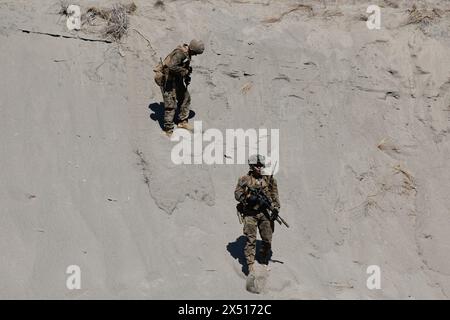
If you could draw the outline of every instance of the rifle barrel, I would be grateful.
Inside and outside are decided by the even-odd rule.
[[[289,228],[289,226],[287,222],[282,218],[280,216],[278,217],[284,225],[288,228]]]
[[[241,214],[237,211],[236,211],[239,221],[240,225],[241,224],[243,223],[243,219]]]

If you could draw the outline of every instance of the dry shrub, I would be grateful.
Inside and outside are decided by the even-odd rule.
[[[242,94],[247,94],[251,89],[253,85],[253,83],[251,82],[247,82],[249,83],[244,84],[242,88],[241,89]]]
[[[339,10],[325,10],[322,15],[325,18],[330,18],[339,16],[343,16],[343,13]]]
[[[367,195],[365,201],[354,207],[347,210],[345,211],[353,212],[353,215],[358,215],[361,211],[363,215],[364,216],[369,216],[371,210],[377,209],[381,211],[385,211],[378,203],[375,198],[379,195],[378,191],[376,194]]]
[[[406,22],[405,25],[413,24],[428,25],[432,23],[433,21],[442,16],[442,14],[441,10],[437,9],[431,9],[423,8],[419,9],[416,5],[412,5],[414,6],[406,12],[408,12],[408,17]]]
[[[102,32],[105,38],[109,38],[115,40],[120,40],[128,31],[129,23],[129,19],[128,15],[135,12],[137,8],[134,2],[127,5],[120,4],[116,4],[111,7],[113,8],[104,8],[90,7],[83,16],[83,23],[87,23],[92,26],[98,17],[99,18],[106,21],[106,25]]]
[[[377,148],[382,151],[392,151],[396,153],[400,153],[400,149],[396,146],[387,138],[384,138],[378,143]]]
[[[380,207],[376,200],[375,200],[371,198],[377,195],[369,195],[365,201],[363,203],[363,212],[364,216],[368,216],[369,215],[371,210],[373,209],[377,209],[381,211],[385,211],[384,209]]]
[[[107,16],[107,14],[106,9],[100,9],[96,7],[90,7],[82,17],[83,23],[88,23],[89,25],[93,25],[97,18],[98,17],[102,19],[106,20]]]
[[[127,14],[131,14],[135,13],[136,9],[137,11],[137,6],[133,1],[132,3],[125,5],[124,6],[126,10]]]
[[[69,6],[69,4],[68,0],[60,0],[60,9],[58,13],[58,14],[66,16],[68,16],[68,14],[67,10]]]
[[[311,5],[298,4],[298,5],[294,7],[289,10],[282,13],[280,15],[276,17],[268,17],[261,21],[264,23],[274,23],[279,22],[287,15],[291,13],[296,11],[303,10],[307,12],[309,16],[312,16],[313,14],[313,9]]]
[[[162,0],[158,0],[154,3],[154,7],[164,8],[165,6],[164,2]]]
[[[120,5],[114,5],[109,13],[107,20],[107,25],[104,30],[104,35],[109,38],[112,38],[116,40],[121,40],[122,36],[126,34],[128,30],[129,20],[126,8],[124,6],[119,4]]]
[[[407,193],[412,190],[416,190],[416,186],[414,177],[406,170],[401,167],[400,165],[397,165],[392,168],[394,169],[396,173],[401,173],[404,177],[403,184],[402,186],[405,192],[403,193]]]
[[[366,14],[361,14],[363,13],[356,15],[356,20],[361,21],[367,21],[368,19],[368,15]]]
[[[390,0],[384,0],[384,4],[389,7],[394,8],[399,8],[399,4],[394,1]]]

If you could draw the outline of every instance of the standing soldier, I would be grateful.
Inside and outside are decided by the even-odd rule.
[[[265,166],[265,158],[260,155],[254,155],[249,158],[248,162],[250,167],[248,174],[239,178],[235,191],[235,199],[239,202],[238,207],[243,216],[244,224],[244,228],[243,232],[247,239],[244,251],[246,259],[249,273],[252,274],[254,270],[254,264],[256,247],[257,227],[262,240],[262,246],[260,252],[260,262],[267,265],[270,256],[272,236],[274,229],[274,221],[277,217],[276,212],[271,218],[264,212],[260,202],[254,191],[256,190],[265,194],[272,203],[273,208],[279,210],[280,206],[278,194],[277,182],[272,176],[262,175],[262,170]]]
[[[191,98],[187,88],[191,80],[190,75],[192,71],[190,64],[192,56],[203,53],[204,49],[204,45],[202,41],[198,40],[192,40],[189,45],[185,44],[179,46],[175,49],[162,61],[155,67],[155,82],[160,86],[163,97],[165,109],[164,116],[164,131],[167,136],[171,136],[174,129],[174,118],[177,105],[177,100],[180,109],[179,114],[179,120],[178,127],[192,131],[193,127],[188,122]]]

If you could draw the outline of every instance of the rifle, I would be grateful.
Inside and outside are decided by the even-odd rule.
[[[256,188],[248,187],[248,189],[252,195],[256,196],[257,197],[260,208],[269,220],[273,221],[273,220],[277,221],[280,225],[283,224],[287,227],[289,228],[288,224],[283,218],[278,215],[278,209],[273,207],[272,202],[268,197],[263,191],[261,188]],[[275,220],[272,216],[276,216]]]
[[[242,214],[238,211],[236,211],[236,213],[238,217],[239,223],[242,224],[243,223],[243,219]]]
[[[242,213],[243,209],[243,205],[240,201],[236,206],[236,213],[238,217],[240,225],[241,224],[243,224],[244,220],[243,214]]]
[[[281,217],[278,214],[278,209],[273,208],[277,211],[276,212],[277,218],[280,218],[275,220],[280,223],[279,224],[281,225],[280,220],[288,229],[289,227],[289,226],[285,220]],[[276,161],[270,177],[271,181],[271,185],[273,182],[273,177],[275,169],[277,165],[277,161]],[[266,195],[267,200],[270,200],[267,197]]]

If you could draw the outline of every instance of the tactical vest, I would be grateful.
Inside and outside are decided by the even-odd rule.
[[[176,53],[181,52],[187,56],[185,57],[189,60],[188,47],[185,43],[184,45],[180,45],[176,48],[162,61],[162,60],[155,66],[153,70],[155,73],[154,79],[157,85],[160,86],[164,86],[168,78],[169,74],[168,70],[167,65],[171,62],[172,58]]]
[[[266,195],[270,197],[270,189],[269,191],[270,185],[270,177],[268,176],[262,176],[261,179],[258,179],[250,175],[249,174],[250,180],[248,184],[251,187],[257,188],[261,188]]]
[[[245,176],[245,182],[247,186],[254,188],[261,188],[266,195],[270,198],[271,178],[268,176],[264,176],[263,175],[261,179],[258,179],[249,174],[249,175]],[[237,206],[237,210],[242,213],[249,215],[257,214],[256,213],[260,211],[259,210],[258,206],[252,207],[248,206],[244,206],[241,202]],[[244,181],[241,182],[244,183]]]

